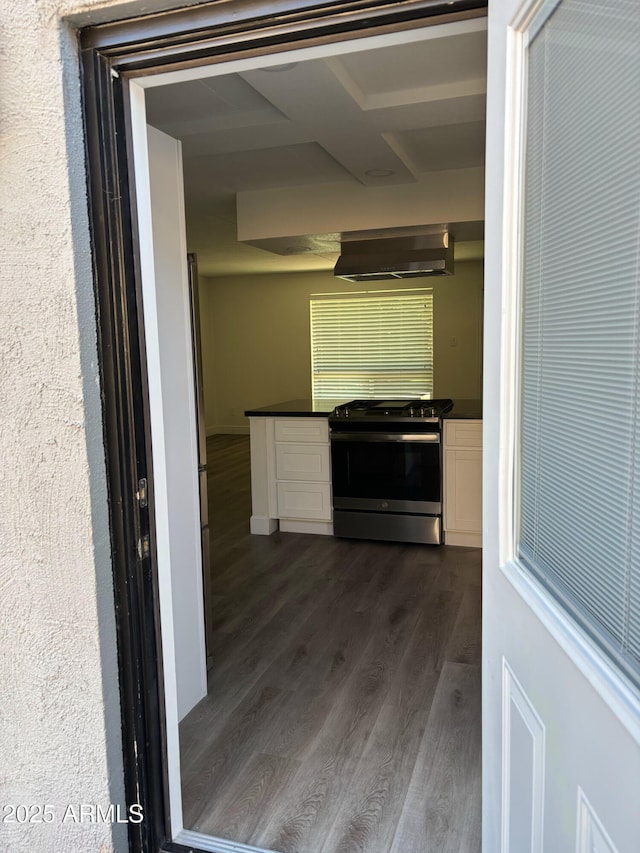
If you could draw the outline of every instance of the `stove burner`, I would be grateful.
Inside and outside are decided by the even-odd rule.
[[[418,400],[395,400],[355,400],[335,408],[332,414],[333,418],[369,417],[374,418],[411,418],[427,420],[438,420],[442,415],[453,407],[453,401],[449,399]]]

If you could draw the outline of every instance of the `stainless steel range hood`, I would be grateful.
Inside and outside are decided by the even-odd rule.
[[[453,237],[448,232],[437,234],[429,234],[375,239],[342,241],[341,246],[341,254],[334,268],[334,275],[353,282],[362,281],[412,278],[428,276],[453,274]]]

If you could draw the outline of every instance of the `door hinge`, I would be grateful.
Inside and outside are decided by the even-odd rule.
[[[138,555],[140,560],[144,560],[149,556],[150,548],[150,539],[148,534],[144,534],[141,538],[138,539]]]
[[[138,489],[136,493],[136,497],[139,503],[141,508],[146,508],[148,505],[148,493],[147,478],[141,478],[138,482]]]

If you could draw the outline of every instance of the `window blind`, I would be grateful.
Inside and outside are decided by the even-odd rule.
[[[399,294],[369,294],[312,298],[310,303],[311,325],[312,388],[314,398],[327,399],[431,398],[433,386],[433,302],[431,289]]]
[[[640,686],[640,427],[638,397],[640,390],[640,155],[640,20],[634,0],[563,0],[538,30],[528,49],[522,308],[518,550],[520,558],[633,682]]]

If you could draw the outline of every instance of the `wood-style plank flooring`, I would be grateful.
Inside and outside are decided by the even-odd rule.
[[[481,567],[480,550],[339,540],[331,537],[280,533],[267,537],[249,535],[250,495],[248,436],[218,436],[208,439],[211,563],[215,632],[209,694],[180,725],[185,827],[199,832],[286,853],[475,853],[480,850],[480,601]]]

